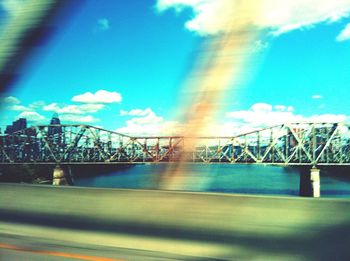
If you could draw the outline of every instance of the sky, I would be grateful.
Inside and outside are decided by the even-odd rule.
[[[177,108],[182,105],[183,94],[181,90],[195,62],[197,53],[202,43],[227,30],[227,21],[236,15],[237,0],[132,0],[126,1],[104,0],[90,0],[73,10],[68,19],[61,17],[56,26],[54,35],[35,53],[21,72],[21,76],[13,88],[2,94],[2,108],[0,118],[0,126],[2,130],[13,121],[24,116],[30,125],[48,124],[52,115],[57,112],[62,123],[83,123],[128,134],[149,135],[171,135],[179,133],[184,126],[176,114]],[[257,13],[244,15],[246,25],[258,32],[257,37],[248,45],[249,59],[245,65],[241,82],[227,91],[225,105],[218,115],[220,125],[213,127],[215,134],[232,135],[253,129],[288,122],[315,121],[336,122],[350,121],[350,91],[350,0],[329,1],[325,0],[262,0]],[[0,0],[0,30],[23,5],[26,0]]]

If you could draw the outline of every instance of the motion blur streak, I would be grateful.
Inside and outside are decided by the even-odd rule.
[[[229,89],[235,87],[244,75],[244,70],[251,55],[250,51],[255,41],[258,31],[254,28],[250,22],[250,17],[255,17],[260,15],[260,5],[255,2],[242,0],[237,2],[229,16],[225,30],[205,41],[201,49],[198,53],[197,59],[184,87],[184,95],[185,103],[179,109],[179,115],[181,115],[185,124],[182,136],[191,137],[196,137],[211,134],[216,132],[212,129],[216,124],[216,115],[220,110],[224,103],[223,98]],[[179,164],[170,166],[160,183],[160,187],[164,189],[177,189],[172,185],[176,183],[175,179],[179,178],[182,169],[181,162]],[[192,151],[194,147],[200,145],[195,143],[195,138],[192,143],[181,145],[185,147],[185,150]],[[230,100],[235,99],[230,91]]]
[[[33,253],[38,254],[53,256],[69,258],[84,260],[91,261],[123,261],[120,259],[115,259],[100,257],[96,257],[83,255],[68,253],[57,252],[49,251],[44,251],[34,250],[26,248],[22,248],[12,245],[4,244],[0,243],[0,248],[13,250],[18,251],[29,252]]]
[[[81,4],[83,0],[72,1],[64,0],[24,0],[14,4],[15,8],[11,8],[6,10],[6,18],[1,26],[0,31],[0,92],[4,92],[15,83],[17,79],[21,76],[22,65],[26,62],[30,62],[30,58],[38,49],[43,41],[47,39],[53,28],[52,22],[58,15],[62,15],[61,20],[65,22],[68,20],[68,14],[62,12],[67,10],[72,14],[71,7],[76,7]]]
[[[0,184],[0,242],[22,248],[37,249],[50,252],[74,253],[83,255],[130,260],[213,260],[287,260],[348,260],[350,253],[349,247],[350,237],[350,201],[338,199],[314,199],[279,197],[245,196],[209,193],[187,193],[181,192],[63,187]],[[6,260],[13,260],[5,257],[14,253],[28,255],[32,253],[0,249],[0,255]],[[26,258],[16,260],[32,260]]]

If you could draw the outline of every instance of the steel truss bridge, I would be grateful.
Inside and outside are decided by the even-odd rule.
[[[0,135],[0,164],[32,163],[37,164],[41,163],[68,164],[97,163],[109,164],[118,163],[146,163],[176,162],[180,161],[202,163],[240,163],[294,165],[350,165],[350,124],[344,123],[297,123],[293,124],[284,124],[230,137],[193,137],[171,136],[147,137],[134,137],[88,125],[47,125],[33,126],[10,135]]]

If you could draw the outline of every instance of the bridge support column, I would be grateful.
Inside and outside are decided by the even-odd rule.
[[[64,170],[58,165],[57,164],[53,171],[53,180],[52,185],[69,185],[67,180],[66,177]]]
[[[300,175],[300,189],[299,194],[300,196],[313,197],[320,197],[320,170],[314,167],[312,168],[306,172],[301,172]]]
[[[320,170],[316,168],[313,167],[310,171],[310,177],[312,188],[312,197],[320,197]]]

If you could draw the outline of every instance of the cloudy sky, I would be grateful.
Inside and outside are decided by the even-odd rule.
[[[54,112],[58,113],[63,123],[84,123],[126,133],[149,134],[174,134],[183,128],[182,122],[175,115],[175,109],[181,105],[181,87],[193,66],[199,44],[227,30],[227,24],[235,15],[249,27],[260,33],[250,44],[249,50],[251,57],[245,68],[244,81],[227,93],[226,98],[230,101],[218,115],[220,124],[214,128],[215,134],[230,135],[254,128],[286,122],[311,121],[349,121],[350,97],[350,0],[331,1],[327,0],[261,0],[258,7],[255,0],[244,0],[247,5],[253,3],[257,11],[239,16],[242,12],[237,12],[239,0],[132,0],[126,1],[104,0],[89,0],[73,13],[72,18],[56,28],[54,36],[43,46],[21,73],[20,79],[12,89],[2,95],[2,109],[0,119],[0,126],[2,130],[16,118],[25,117],[31,124],[47,124]],[[0,0],[0,27],[4,25],[23,5],[24,0]]]

